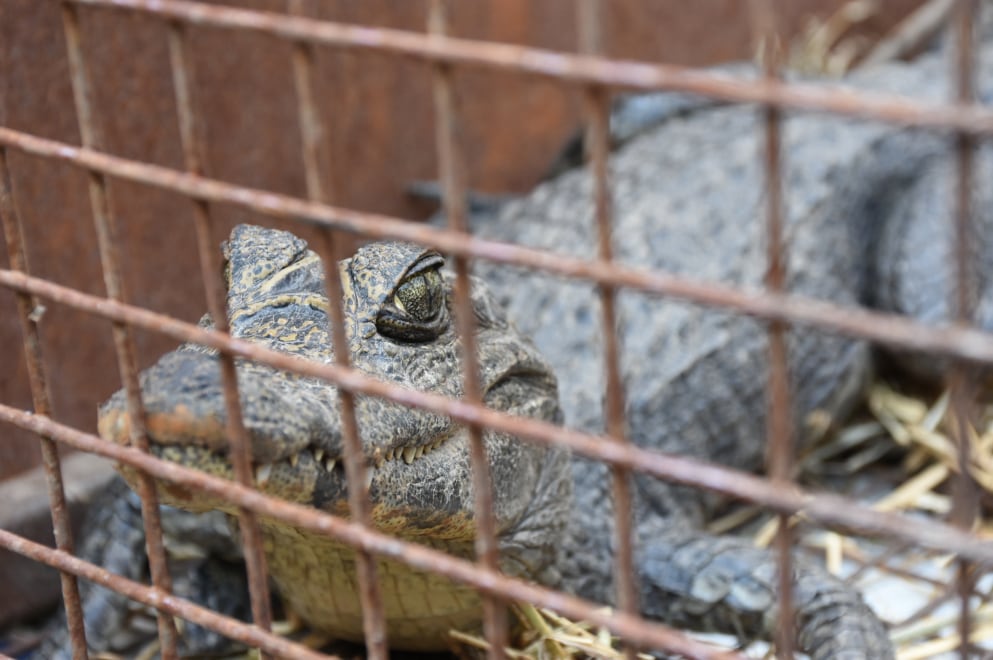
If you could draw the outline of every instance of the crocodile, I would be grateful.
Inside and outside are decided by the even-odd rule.
[[[836,118],[797,115],[785,120],[786,216],[790,291],[847,305],[868,305],[932,322],[949,318],[948,223],[954,169],[949,137]],[[615,252],[620,263],[746,287],[761,287],[764,270],[761,118],[752,107],[717,107],[674,117],[628,141],[611,158]],[[622,290],[617,307],[628,438],[642,446],[755,470],[762,467],[765,431],[766,327],[759,321],[656,296]],[[600,433],[605,428],[599,304],[595,285],[479,261],[472,287],[483,399],[493,409]],[[709,535],[701,527],[715,500],[699,491],[636,475],[633,498],[638,596],[643,615],[688,628],[729,632],[743,639],[771,636],[777,619],[775,555],[742,538]],[[486,430],[502,571],[602,602],[613,603],[613,517],[608,466]],[[387,241],[364,246],[337,266],[343,283],[349,358],[356,369],[392,383],[457,398],[462,396],[460,343],[452,322],[452,281],[439,254],[425,247]],[[396,536],[472,558],[474,521],[466,430],[446,417],[361,395],[355,401],[362,446],[371,468],[369,489],[375,526]],[[325,382],[238,360],[238,384],[260,490],[347,517],[339,393]],[[306,359],[331,361],[322,265],[302,240],[286,231],[241,225],[224,245],[231,334]],[[229,477],[219,359],[209,349],[186,344],[141,374],[149,440],[157,456]],[[314,628],[343,639],[363,639],[352,553],[337,542],[263,517],[260,522],[272,577],[287,606]],[[814,658],[893,658],[885,626],[852,588],[798,554],[794,564],[797,646]],[[558,175],[529,194],[472,219],[474,234],[584,257],[595,257],[590,176],[579,170]],[[415,650],[445,649],[448,629],[478,627],[482,612],[476,591],[383,559],[378,563],[390,647]],[[801,442],[807,415],[819,409],[839,419],[858,401],[872,367],[873,353],[865,343],[798,326],[788,332],[794,427]],[[847,84],[934,99],[947,98],[941,58],[929,56],[909,65],[893,64],[852,77]],[[978,185],[973,194],[975,243],[980,263],[977,325],[993,328],[984,264],[993,263],[993,192]],[[104,438],[127,443],[129,421],[122,391],[100,407],[99,430]],[[226,502],[162,486],[165,503],[207,516],[234,510]],[[907,363],[916,375],[933,376],[942,365],[918,358]],[[978,150],[978,181],[993,175],[989,147]],[[993,88],[985,73],[980,88]]]

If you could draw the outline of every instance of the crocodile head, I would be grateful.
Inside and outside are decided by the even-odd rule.
[[[366,245],[340,264],[349,356],[353,367],[374,377],[409,388],[458,398],[463,395],[459,340],[452,321],[452,282],[439,253],[409,244],[389,242]],[[355,410],[368,473],[374,525],[384,531],[468,557],[475,531],[467,429],[449,418],[374,397],[357,396]],[[340,394],[331,383],[238,359],[236,369],[243,419],[251,444],[256,485],[268,494],[348,517]],[[302,240],[286,232],[243,225],[235,228],[224,250],[231,335],[324,364],[333,361],[321,260]],[[225,406],[219,358],[213,350],[185,344],[140,375],[147,431],[153,453],[168,460],[230,478]],[[494,486],[494,509],[505,571],[536,578],[551,560],[557,531],[564,523],[568,484],[566,462],[560,454],[489,430],[484,435]],[[526,417],[555,420],[559,418],[555,378],[534,347],[509,324],[483,285],[475,281],[472,292],[484,403],[491,408]],[[283,593],[312,591],[316,601],[355,576],[328,577],[329,585],[317,586],[311,569],[301,570],[299,556],[326,553],[317,563],[338,565],[342,547],[289,528],[279,521],[262,519],[272,572]],[[100,408],[99,427],[102,437],[127,443],[130,425],[122,391]],[[328,612],[291,595],[295,610],[313,624],[344,637],[361,637],[361,623],[347,630],[337,621],[349,615],[340,611]],[[234,510],[229,504],[202,493],[162,483],[163,501],[190,510]],[[402,624],[390,627],[391,642],[404,637]],[[402,620],[416,607],[393,603]],[[431,648],[415,641],[401,644],[413,648]],[[296,556],[280,559],[280,550]],[[423,626],[411,635],[423,638]],[[387,617],[392,608],[386,593]]]

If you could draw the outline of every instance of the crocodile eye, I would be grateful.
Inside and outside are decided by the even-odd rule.
[[[446,330],[448,322],[445,289],[442,277],[439,271],[440,264],[433,264],[430,268],[409,274],[399,284],[393,292],[388,303],[377,318],[377,328],[380,333],[388,337],[402,341],[415,342],[425,342],[435,339]]]
[[[414,322],[428,322],[439,312],[443,294],[441,277],[437,270],[429,270],[404,280],[398,287],[393,296],[393,303],[400,312],[407,314]]]

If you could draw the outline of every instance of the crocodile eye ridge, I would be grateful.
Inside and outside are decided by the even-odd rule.
[[[431,259],[427,263],[415,265],[398,284],[379,313],[376,324],[380,334],[399,341],[421,343],[433,340],[440,336],[448,328],[448,319],[445,284],[440,271],[442,263],[441,259]]]

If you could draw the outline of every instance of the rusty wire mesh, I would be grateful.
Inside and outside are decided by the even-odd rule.
[[[667,627],[638,617],[631,554],[629,475],[634,472],[710,490],[766,507],[786,517],[801,511],[812,522],[956,554],[960,562],[958,590],[962,598],[961,639],[968,640],[969,563],[993,564],[993,546],[964,530],[977,506],[966,468],[968,442],[959,442],[961,468],[955,491],[954,525],[878,512],[841,496],[809,493],[792,483],[785,331],[795,324],[902,348],[954,357],[952,403],[964,421],[969,398],[964,379],[968,361],[993,364],[993,337],[968,326],[971,301],[965,227],[976,140],[993,132],[993,112],[972,102],[972,2],[961,2],[957,18],[957,97],[946,104],[928,104],[880,94],[846,92],[780,81],[776,54],[767,58],[764,78],[747,84],[689,68],[607,59],[599,55],[596,0],[579,5],[581,55],[448,37],[442,1],[433,1],[427,34],[351,26],[306,18],[302,1],[290,0],[287,16],[174,0],[65,0],[61,6],[82,145],[67,144],[0,126],[0,208],[11,266],[0,270],[0,285],[17,293],[34,403],[33,413],[0,404],[0,420],[37,433],[41,439],[58,549],[47,548],[0,529],[0,546],[60,569],[75,658],[86,657],[76,576],[92,580],[157,609],[163,658],[176,657],[174,614],[279,656],[326,657],[272,633],[264,556],[255,517],[264,514],[338,539],[358,550],[366,646],[372,657],[385,657],[387,642],[373,559],[387,557],[467,583],[484,593],[486,630],[493,657],[501,657],[506,635],[503,601],[528,601],[606,628],[626,641],[628,653],[637,647],[663,648],[695,657],[717,657],[717,651]],[[957,229],[955,324],[931,327],[902,317],[805,298],[786,292],[782,246],[781,116],[785,109],[816,111],[957,132],[959,183],[954,203]],[[266,347],[228,337],[210,208],[219,203],[320,227],[329,298],[334,344],[344,345],[339,273],[331,265],[344,256],[339,236],[343,231],[366,238],[396,238],[429,245],[455,256],[457,322],[464,344],[465,399],[453,400],[380,382],[350,368],[346,351],[336,351],[334,364],[304,363]],[[608,170],[608,93],[618,90],[690,92],[727,101],[759,103],[765,115],[764,163],[767,183],[769,268],[764,291],[748,290],[619,265],[612,262]],[[768,323],[770,365],[769,443],[774,449],[767,479],[688,458],[652,452],[626,442],[613,299],[624,288],[749,315]],[[458,67],[500,69],[557,80],[583,88],[598,233],[598,257],[588,261],[475,238],[466,233],[466,193],[452,73]],[[605,338],[607,433],[602,437],[491,411],[481,405],[468,288],[470,260],[487,259],[593,281],[600,288]],[[313,49],[328,47],[368,50],[423,60],[433,67],[439,157],[448,227],[441,229],[340,207],[320,168],[321,130],[313,87]],[[498,573],[489,482],[481,433],[483,427],[501,430],[535,442],[561,446],[612,465],[617,508],[617,611]],[[266,33],[291,42],[308,199],[293,198],[210,178],[194,92],[195,72],[185,40],[190,25]],[[392,538],[372,529],[353,401],[356,394],[374,395],[450,416],[469,427],[479,528],[476,564]],[[240,414],[234,363],[236,357],[327,380],[341,390],[351,521],[264,496],[253,489],[250,452]],[[90,101],[91,76],[78,23],[78,7],[146,13],[167,27],[185,169],[177,170],[110,155],[102,150],[100,119]],[[148,455],[132,336],[136,327],[220,351],[235,483],[162,461]],[[130,304],[119,266],[119,242],[106,184],[117,178],[188,196],[195,219],[204,285],[216,330],[207,330]],[[229,619],[170,594],[153,480],[167,480],[224,498],[238,505],[250,580],[254,626]],[[86,170],[108,296],[91,295],[30,276],[7,163],[9,149],[68,164]],[[30,315],[40,300],[72,307],[112,321],[121,377],[128,394],[132,447],[120,446],[51,420],[40,338]],[[139,470],[153,586],[139,585],[74,557],[55,442],[103,456]],[[772,38],[774,9],[770,1],[753,1],[756,39]],[[779,534],[781,598],[789,598],[790,530],[784,523]],[[781,607],[778,646],[787,655],[792,648],[790,607]]]

